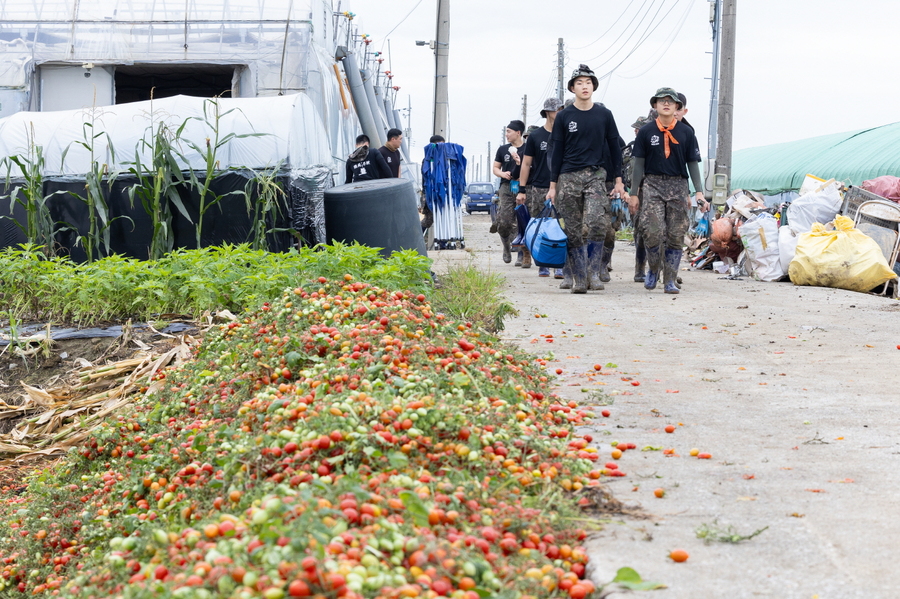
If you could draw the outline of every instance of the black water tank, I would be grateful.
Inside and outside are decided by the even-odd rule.
[[[387,257],[394,251],[405,249],[415,250],[422,255],[427,255],[419,217],[416,193],[411,180],[393,178],[365,181],[342,185],[326,190],[324,194],[324,206],[326,237],[329,242],[333,240],[350,243],[356,241],[363,245],[381,248],[382,255]]]

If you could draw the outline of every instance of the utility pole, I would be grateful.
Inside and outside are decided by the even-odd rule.
[[[709,116],[707,165],[711,160],[714,164],[716,155],[719,91],[719,79],[721,32],[721,0],[709,0],[710,10],[709,22],[712,28],[713,43],[711,87],[710,94],[710,107]]]
[[[726,175],[729,189],[731,184],[734,81],[735,65],[736,11],[736,0],[722,0],[723,7],[722,16],[721,63],[720,72],[718,112],[718,137],[716,149],[716,173]]]
[[[557,97],[560,102],[564,102],[564,95],[565,91],[564,84],[564,42],[563,38],[558,38],[558,63],[557,67],[558,71],[557,93]]]
[[[522,116],[523,114],[522,122],[527,124],[527,120],[528,120],[527,116],[528,112],[527,107],[527,95],[526,93],[523,97]]]
[[[448,81],[449,47],[450,23],[450,0],[437,0],[437,28],[435,46],[434,50],[436,59],[436,66],[433,134],[443,136],[446,140],[448,137],[449,94]]]

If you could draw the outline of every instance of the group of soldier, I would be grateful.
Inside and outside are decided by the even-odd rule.
[[[555,206],[568,241],[565,268],[556,271],[553,276],[563,279],[559,287],[577,293],[603,289],[610,280],[610,263],[618,229],[626,219],[626,205],[635,223],[636,264],[634,281],[643,282],[647,290],[655,289],[662,275],[664,293],[679,294],[678,270],[682,259],[684,237],[689,225],[689,177],[694,185],[697,206],[704,213],[707,209],[699,167],[701,156],[693,128],[682,119],[686,111],[686,97],[669,87],[659,88],[650,100],[651,114],[634,122],[635,140],[626,145],[621,138],[611,111],[592,99],[599,82],[593,71],[582,63],[572,74],[567,88],[575,97],[564,105],[556,98],[546,100],[541,111],[543,126],[530,130],[526,140],[525,123],[514,119],[506,128],[507,143],[497,150],[492,173],[501,179],[498,213],[491,231],[500,234],[504,263],[512,262],[512,244],[516,231],[515,207],[524,203],[533,217],[539,215],[548,199]],[[515,264],[529,269],[532,258],[526,246]],[[549,268],[539,267],[538,276],[550,277]]]

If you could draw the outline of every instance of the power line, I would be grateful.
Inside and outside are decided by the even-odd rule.
[[[676,0],[676,1],[659,22],[657,22],[655,26],[644,33],[642,37],[623,59],[614,67],[600,78],[605,78],[610,76],[629,58],[638,50],[654,31],[665,21],[668,16],[681,1],[682,0]],[[656,17],[654,14],[654,21]]]
[[[647,68],[637,75],[631,75],[627,76],[623,75],[618,76],[624,79],[634,79],[642,76],[658,64],[658,63],[669,50],[678,36],[678,35],[685,24],[690,13],[691,7],[690,3],[688,3],[684,14],[680,21],[678,27],[674,30],[667,43],[664,40],[665,47],[654,60]],[[637,68],[643,68],[643,65]]]
[[[625,9],[606,31],[602,34],[596,39],[588,44],[584,46],[571,48],[573,50],[581,50],[587,48],[601,40],[605,36],[611,31],[622,17],[626,14],[633,4],[635,0],[630,0],[628,5]],[[644,0],[645,5],[648,0]]]
[[[590,58],[588,62],[598,59],[611,50],[628,31],[631,26],[641,13],[641,11],[646,5],[648,0],[645,1],[632,18],[627,25],[623,28],[621,32],[609,46],[594,57]],[[643,21],[652,9],[656,2],[656,0],[652,0],[650,5],[643,14],[641,21]],[[629,36],[623,44],[623,46],[628,43],[628,42],[640,26],[640,22],[631,32]],[[664,0],[662,0],[660,7],[664,4]],[[656,15],[653,16],[654,20]],[[615,52],[618,53],[619,49]]]
[[[396,25],[384,36],[381,49],[383,50],[385,42],[390,35],[392,33],[401,25],[405,22],[406,19],[416,10],[423,0],[419,0],[416,4],[403,18],[400,22]]]

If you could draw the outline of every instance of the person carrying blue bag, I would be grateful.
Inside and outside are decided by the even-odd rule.
[[[551,173],[551,185],[547,195],[559,211],[563,227],[568,239],[566,269],[572,273],[571,293],[584,294],[588,289],[588,276],[587,243],[593,242],[602,245],[610,226],[610,200],[605,183],[607,171],[616,173],[613,193],[625,197],[625,189],[622,181],[621,150],[619,143],[619,134],[613,115],[606,107],[594,104],[592,96],[600,81],[588,66],[581,64],[573,73],[568,83],[568,90],[575,94],[575,102],[557,115],[552,131],[549,150]],[[604,286],[599,277],[600,262],[596,261],[590,272],[591,289],[603,290]]]

